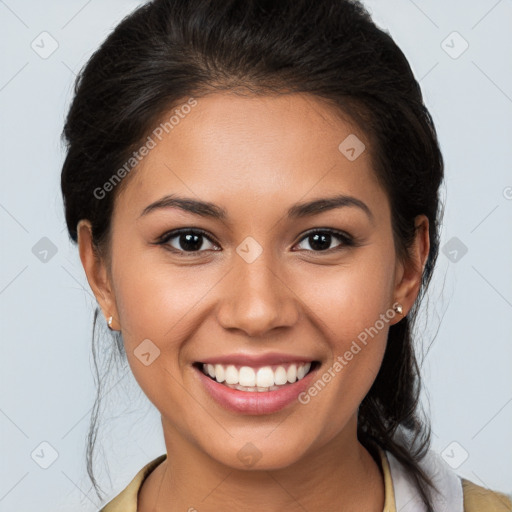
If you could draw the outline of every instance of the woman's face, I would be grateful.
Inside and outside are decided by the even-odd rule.
[[[325,103],[308,95],[245,97],[216,92],[199,100],[161,140],[152,135],[156,144],[143,159],[116,200],[112,221],[110,303],[98,296],[106,316],[114,315],[113,327],[122,331],[128,360],[137,382],[161,414],[166,437],[232,467],[281,468],[343,437],[355,441],[357,410],[376,377],[383,358],[389,326],[403,318],[391,309],[396,300],[404,305],[404,315],[415,300],[416,284],[395,256],[388,199],[371,169],[369,141],[358,129],[340,120]],[[248,386],[279,386],[274,391],[240,390],[215,381],[224,379]],[[217,380],[202,373],[202,363],[210,363]],[[334,208],[316,202],[344,197]],[[312,362],[310,372],[294,383],[294,365],[301,376]],[[187,202],[171,204],[170,198]]]

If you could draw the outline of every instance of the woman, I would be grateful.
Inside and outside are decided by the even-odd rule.
[[[437,193],[443,178],[443,161],[433,124],[406,58],[388,34],[377,28],[361,5],[350,0],[228,0],[155,0],[138,9],[119,24],[81,72],[63,133],[69,147],[61,176],[69,235],[77,244],[87,278],[113,336],[112,346],[124,356],[142,390],[161,414],[166,453],[144,466],[125,489],[101,510],[111,512],[255,510],[468,511],[510,510],[510,499],[459,477],[431,451],[429,423],[418,411],[420,376],[413,345],[412,328],[438,254],[441,204]]]

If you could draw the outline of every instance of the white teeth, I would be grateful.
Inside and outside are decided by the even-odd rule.
[[[214,378],[220,383],[222,383],[225,379],[225,371],[223,366],[219,364],[216,364],[214,368],[214,372],[215,372]]]
[[[287,373],[283,366],[279,366],[274,373],[274,377],[275,385],[283,385],[287,383]]]
[[[280,389],[279,386],[263,387],[244,387],[238,384],[235,385],[231,384],[224,384],[228,387],[242,391],[257,392],[265,392],[272,391]]]
[[[227,384],[238,384],[239,382],[239,373],[235,366],[231,365],[226,368],[225,377],[225,379]]]
[[[239,371],[239,377],[238,382],[241,386],[250,387],[254,387],[256,384],[256,376],[255,371],[251,368],[246,366],[242,366]]]
[[[285,366],[278,366],[273,368],[270,366],[265,366],[256,370],[248,366],[243,366],[238,370],[234,365],[210,364],[202,364],[203,373],[210,376],[218,382],[235,389],[239,389],[244,391],[259,392],[274,390],[289,383],[293,383],[304,378],[311,368],[311,363],[291,364],[286,370]]]
[[[264,388],[269,387],[274,385],[274,381],[275,379],[273,369],[269,366],[260,368],[257,372],[256,377],[256,386]],[[239,383],[243,384],[242,382]]]

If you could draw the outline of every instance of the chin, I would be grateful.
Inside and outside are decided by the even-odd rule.
[[[266,471],[283,469],[292,466],[301,460],[305,453],[305,445],[303,437],[299,436],[295,439],[282,435],[271,439],[267,432],[259,438],[252,436],[250,440],[242,441],[240,437],[231,439],[228,447],[225,443],[217,447],[208,446],[207,454],[220,463],[233,469],[242,470],[259,470]]]

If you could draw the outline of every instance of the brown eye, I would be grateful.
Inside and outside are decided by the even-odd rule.
[[[204,232],[190,229],[183,229],[167,233],[160,238],[158,242],[159,245],[164,245],[174,252],[185,253],[191,253],[214,249],[216,246]]]
[[[352,239],[344,233],[332,230],[315,230],[317,231],[311,232],[301,239],[301,241],[307,241],[310,248],[305,247],[305,250],[311,250],[315,252],[325,252],[331,250],[336,250],[344,247],[345,246],[350,246],[354,245]],[[336,244],[336,240],[341,241],[341,243],[339,243],[333,247],[332,244]]]

